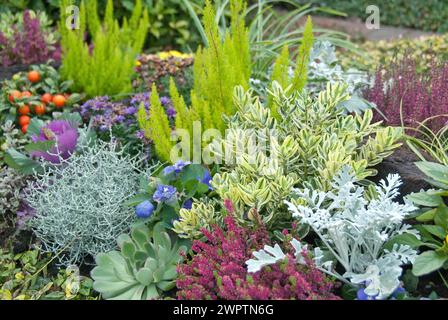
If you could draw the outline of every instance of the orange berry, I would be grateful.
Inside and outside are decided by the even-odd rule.
[[[21,115],[26,115],[30,113],[30,109],[28,105],[24,105],[20,107],[19,106],[18,113]]]
[[[45,114],[45,104],[41,103],[43,104],[41,104],[34,106],[34,111],[37,115],[41,115]]]
[[[53,96],[52,102],[54,103],[57,108],[61,108],[65,105],[66,101],[66,99],[63,95],[59,94],[56,94],[58,95]]]
[[[24,126],[29,124],[31,119],[30,117],[26,115],[23,115],[19,117],[19,125],[23,127]]]
[[[41,101],[45,103],[49,103],[52,102],[53,97],[52,96],[50,93],[45,93],[43,96],[42,94]]]
[[[39,72],[37,71],[30,71],[28,74],[28,79],[31,83],[35,83],[40,81],[41,77]]]
[[[22,97],[31,97],[32,95],[30,91],[26,91],[22,92]]]
[[[28,126],[30,125],[27,124],[21,127],[21,129],[22,133],[26,134]]]
[[[13,90],[13,92],[12,90],[9,96],[9,101],[12,103],[14,103],[16,99],[19,99],[22,95],[22,93],[21,92],[17,90]]]

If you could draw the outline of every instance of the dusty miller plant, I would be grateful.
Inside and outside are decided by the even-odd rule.
[[[36,211],[35,216],[29,223],[38,238],[43,242],[45,250],[55,254],[61,254],[60,259],[61,264],[65,265],[82,262],[88,256],[92,256],[115,249],[117,237],[121,234],[127,232],[135,217],[133,208],[123,204],[129,199],[135,195],[139,184],[139,174],[136,169],[136,162],[121,151],[117,151],[114,142],[106,143],[99,143],[90,145],[86,144],[78,148],[79,154],[74,155],[67,160],[61,159],[61,164],[56,166],[46,166],[43,174],[36,174],[36,181],[29,184],[26,190],[26,197],[29,204]]]
[[[370,103],[362,98],[362,91],[370,86],[370,82],[367,73],[352,68],[345,70],[342,68],[336,56],[335,46],[328,41],[317,41],[314,45],[311,51],[310,58],[310,62],[308,72],[308,83],[307,88],[311,93],[315,95],[324,90],[328,82],[333,84],[341,82],[347,84],[347,90],[351,97],[346,101],[341,103],[337,106],[346,112],[362,112],[374,106]]]
[[[355,184],[356,179],[350,168],[346,167],[333,179],[333,191],[327,192],[312,190],[306,188],[302,191],[296,190],[299,199],[286,202],[293,216],[311,227],[321,240],[323,244],[322,248],[318,248],[315,257],[316,264],[326,272],[345,282],[350,281],[351,284],[365,286],[365,294],[378,299],[384,299],[391,295],[400,284],[399,279],[402,272],[401,264],[411,263],[415,260],[417,252],[408,245],[394,244],[391,250],[384,249],[385,244],[394,237],[406,233],[411,233],[419,238],[419,234],[408,225],[403,223],[404,219],[417,209],[408,200],[403,204],[393,201],[399,194],[398,188],[401,184],[399,176],[390,174],[386,180],[382,180],[368,200],[367,192],[360,186]],[[345,273],[340,273],[333,267],[333,258],[339,263]],[[326,251],[330,252],[330,258],[326,258],[320,253]]]

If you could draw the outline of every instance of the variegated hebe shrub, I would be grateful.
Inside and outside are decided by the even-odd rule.
[[[221,172],[214,176],[212,185],[221,199],[232,199],[237,215],[243,220],[246,215],[251,219],[251,210],[256,210],[269,227],[280,221],[288,221],[291,217],[284,204],[284,200],[288,200],[293,189],[305,187],[327,191],[332,190],[331,179],[345,164],[352,168],[358,181],[377,174],[373,168],[398,147],[402,132],[400,128],[381,127],[379,123],[372,123],[372,113],[369,109],[362,115],[346,115],[336,106],[349,98],[344,86],[339,84],[330,85],[315,99],[281,87],[275,81],[271,93],[273,104],[271,109],[267,108],[249,91],[245,91],[241,86],[235,89],[234,97],[237,113],[227,121],[229,128],[226,137],[213,149],[217,155],[224,158],[231,153],[231,158],[238,161],[226,162]],[[177,231],[191,229],[191,219],[185,220],[180,219],[176,227]],[[266,143],[259,143],[254,147],[252,138],[255,134],[257,142],[265,140]]]

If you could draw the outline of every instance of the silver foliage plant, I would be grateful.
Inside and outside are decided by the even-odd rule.
[[[0,166],[0,215],[3,215],[9,212],[14,213],[18,210],[20,205],[23,200],[23,195],[21,192],[22,188],[26,186],[26,178],[16,172],[16,171],[5,166]]]
[[[66,160],[61,159],[61,164],[56,166],[46,166],[43,174],[36,175],[36,181],[29,184],[26,190],[26,198],[30,206],[36,210],[35,217],[28,222],[36,235],[44,243],[44,249],[54,254],[60,254],[60,264],[65,265],[83,262],[87,256],[92,256],[115,249],[117,237],[121,234],[126,233],[135,219],[134,208],[125,205],[125,202],[136,194],[139,184],[139,173],[136,168],[136,162],[121,151],[117,151],[114,142],[107,143],[99,142],[95,144],[86,144],[78,147],[78,153]]]
[[[345,83],[347,86],[347,90],[351,97],[350,99],[341,103],[338,107],[347,112],[362,112],[375,106],[362,98],[362,91],[371,85],[368,74],[359,70],[351,68],[347,70],[343,70],[337,59],[334,45],[327,41],[317,41],[313,47],[310,56],[310,62],[308,72],[308,80],[307,89],[311,93],[315,95],[324,90],[328,82],[332,84],[339,83]]]
[[[419,238],[419,234],[412,230],[409,225],[403,224],[403,220],[416,209],[411,203],[401,204],[393,201],[399,193],[398,187],[402,184],[398,175],[390,175],[375,188],[375,195],[371,200],[367,200],[365,189],[355,184],[356,179],[347,166],[334,179],[333,184],[334,190],[327,192],[322,192],[306,189],[302,191],[297,190],[298,200],[285,201],[294,216],[310,226],[322,241],[323,246],[314,249],[314,261],[320,269],[344,282],[354,286],[365,287],[364,292],[369,296],[376,299],[384,299],[390,296],[400,285],[399,279],[402,273],[402,265],[414,262],[417,252],[408,246],[395,244],[391,250],[384,249],[384,245],[395,236],[405,233],[412,233]],[[264,266],[283,259],[284,255],[276,249],[265,245],[264,249],[253,254],[255,258],[246,262],[249,272],[256,272]],[[296,258],[298,263],[303,263],[302,251],[308,249],[295,239],[290,243],[296,250]],[[338,262],[345,272],[341,274],[334,269],[334,259]]]

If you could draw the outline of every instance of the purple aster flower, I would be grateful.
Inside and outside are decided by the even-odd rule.
[[[168,105],[171,101],[168,97],[164,96],[163,95],[160,99],[161,104],[164,106]]]
[[[167,202],[173,200],[176,195],[177,191],[175,187],[168,185],[158,185],[156,190],[154,194],[153,195],[153,200],[160,203],[161,202]]]
[[[143,130],[138,130],[135,135],[136,135],[137,138],[141,140],[145,139],[145,134]]]
[[[148,110],[150,105],[150,94],[146,92],[144,93],[140,93],[133,96],[130,102],[130,105],[135,108],[139,108],[142,102],[147,110]]]
[[[115,120],[118,122],[123,122],[125,119],[126,118],[122,115],[118,115]]]
[[[174,108],[171,106],[167,108],[166,112],[168,117],[170,118],[174,118],[176,116],[176,112]]]
[[[76,147],[78,138],[78,130],[72,126],[69,121],[63,120],[56,120],[49,123],[48,125],[41,128],[39,136],[33,136],[32,138],[33,142],[55,141],[55,145],[51,147],[48,151],[34,151],[30,154],[35,157],[40,157],[54,164],[59,164],[61,159],[68,159],[72,155]]]
[[[150,217],[153,213],[155,208],[153,204],[149,201],[147,200],[140,203],[140,204],[136,206],[135,211],[137,217],[142,218],[146,218]]]
[[[134,107],[129,107],[125,109],[124,113],[127,115],[132,115],[136,113],[137,111],[138,110]]]

